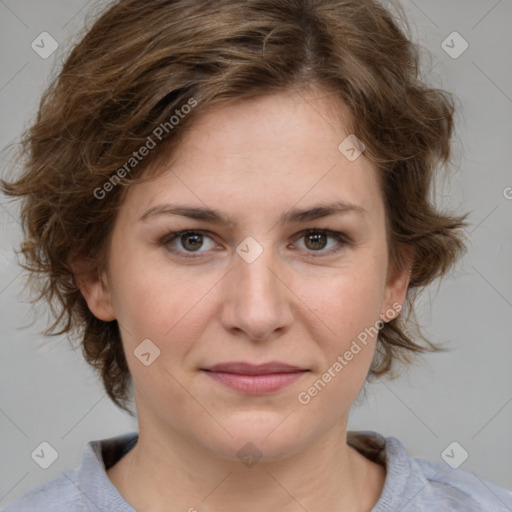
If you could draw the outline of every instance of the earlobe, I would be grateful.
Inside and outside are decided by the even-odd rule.
[[[91,266],[91,262],[84,259],[74,261],[73,266],[75,281],[88,305],[89,309],[94,316],[99,319],[105,321],[109,321],[116,320],[111,301],[110,293],[106,281],[106,274],[101,275],[97,266]]]

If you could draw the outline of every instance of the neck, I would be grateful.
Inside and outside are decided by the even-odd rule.
[[[169,503],[176,510],[208,512],[222,510],[227,512],[239,510],[242,503],[244,511],[278,510],[282,512],[295,511],[301,508],[311,512],[330,510],[370,511],[380,495],[384,481],[385,469],[367,459],[346,443],[346,424],[339,424],[312,446],[283,460],[267,462],[264,458],[253,465],[245,465],[238,461],[227,460],[206,449],[191,443],[187,438],[169,430],[163,432],[145,425],[139,425],[139,438],[135,447],[115,465],[108,470],[108,476],[126,500],[137,510],[169,511]]]

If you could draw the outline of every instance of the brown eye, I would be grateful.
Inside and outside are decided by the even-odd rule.
[[[327,244],[327,240],[328,236],[324,233],[318,232],[313,233],[305,234],[306,245],[308,249],[315,250],[319,250],[324,248]]]
[[[159,244],[163,246],[171,252],[181,255],[185,255],[193,253],[197,253],[199,255],[214,247],[215,245],[209,236],[201,231],[196,231],[188,230],[186,231],[182,231],[169,233],[159,240]],[[210,247],[205,246],[205,240],[210,240]]]
[[[344,234],[339,232],[329,230],[312,228],[303,231],[298,234],[298,240],[304,240],[305,251],[310,253],[309,255],[314,257],[321,256],[327,256],[337,252],[344,248],[349,243]],[[329,239],[334,239],[336,243],[332,244],[329,248]],[[316,252],[319,255],[312,254]]]
[[[203,242],[203,235],[201,234],[188,233],[181,235],[180,240],[181,243],[184,248],[191,251],[196,251],[202,246]]]

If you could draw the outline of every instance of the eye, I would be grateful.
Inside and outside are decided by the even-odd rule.
[[[212,240],[205,233],[204,231],[196,230],[197,231],[189,230],[185,231],[173,232],[169,233],[162,238],[159,243],[167,248],[172,252],[178,253],[182,252],[189,253],[205,252],[198,250],[202,248],[205,238]],[[178,243],[186,251],[182,251],[174,246]],[[214,245],[214,244],[212,243],[211,249]]]
[[[299,240],[304,239],[305,243],[304,244],[308,252],[320,252],[322,256],[328,254],[330,255],[339,251],[348,243],[344,234],[339,232],[323,229],[309,228],[311,229],[304,230],[297,234]],[[330,237],[338,243],[333,245],[335,247],[328,250],[322,250],[328,245],[327,241]],[[310,256],[317,257],[316,255],[310,253]]]

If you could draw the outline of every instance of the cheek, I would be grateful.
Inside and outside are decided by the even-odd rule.
[[[341,340],[346,341],[377,321],[379,317],[385,289],[385,263],[376,259],[370,259],[368,264],[348,265],[332,272],[319,279],[296,279],[293,286],[303,303]]]
[[[175,268],[171,270],[160,262],[153,264],[149,264],[147,255],[138,255],[133,251],[129,257],[122,259],[115,269],[113,282],[115,282],[112,299],[128,358],[140,343],[146,339],[151,340],[161,351],[161,361],[170,359],[170,353],[175,361],[181,361],[193,345],[193,341],[198,339],[211,315],[211,298],[208,293],[213,288],[218,277],[209,275],[192,279],[190,269],[179,270]]]
[[[325,415],[328,408],[331,422],[336,420],[338,411],[348,410],[360,391],[368,373],[375,351],[383,292],[382,280],[380,279],[382,268],[374,265],[372,272],[368,266],[365,272],[348,272],[330,280],[328,286],[314,294],[310,293],[308,297],[308,304],[322,321],[324,333],[316,333],[315,340],[321,347],[323,355],[323,366],[302,391],[300,403],[306,406],[311,414]]]

